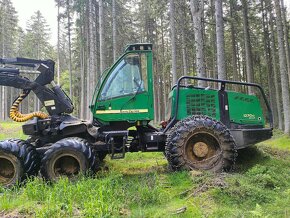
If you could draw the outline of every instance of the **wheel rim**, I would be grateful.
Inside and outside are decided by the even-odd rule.
[[[4,156],[0,156],[0,183],[5,185],[9,184],[14,180],[16,173],[15,166],[13,160],[9,157]]]
[[[57,178],[58,177],[64,176],[68,177],[72,177],[79,174],[81,170],[80,163],[80,161],[78,157],[72,154],[63,154],[56,159],[53,164],[53,171]]]
[[[185,143],[185,156],[187,161],[192,165],[193,165],[198,168],[210,168],[216,161],[220,159],[221,153],[221,151],[218,140],[214,135],[207,132],[199,132],[194,134],[189,137],[188,138]]]

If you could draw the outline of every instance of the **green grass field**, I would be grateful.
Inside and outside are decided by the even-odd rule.
[[[255,146],[240,151],[234,172],[214,175],[206,173],[192,172],[171,172],[167,170],[167,163],[162,153],[129,153],[124,160],[111,160],[107,157],[101,171],[93,177],[87,178],[81,176],[77,182],[70,182],[64,179],[54,184],[48,184],[40,178],[32,179],[21,186],[10,189],[0,188],[0,217],[110,217],[286,217],[290,217],[290,138],[276,131],[274,138]],[[0,123],[0,139],[19,137],[23,138],[19,124]]]
[[[4,140],[10,138],[16,138],[25,139],[26,137],[22,132],[21,123],[11,122],[0,122],[0,140]]]

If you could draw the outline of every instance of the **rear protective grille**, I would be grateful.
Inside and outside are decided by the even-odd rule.
[[[217,115],[216,106],[215,95],[201,94],[191,94],[186,96],[186,105],[187,115],[206,115],[215,118]]]

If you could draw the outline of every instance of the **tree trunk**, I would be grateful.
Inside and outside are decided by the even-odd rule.
[[[182,56],[183,70],[183,74],[185,77],[188,73],[187,55],[186,47],[187,48],[185,36],[185,30],[186,26],[184,25],[183,24],[181,28],[182,34],[181,32],[182,48]],[[186,17],[186,12],[184,8],[183,11],[183,17]],[[186,83],[187,85],[187,81],[185,81]]]
[[[69,0],[66,0],[67,8],[67,26],[68,42],[69,62],[68,66],[69,66],[68,72],[69,70],[69,81],[70,88],[69,92],[71,100],[73,96],[72,91],[72,53],[71,48],[72,50],[71,41],[71,17],[70,4]]]
[[[281,105],[281,94],[280,96],[281,91],[278,80],[279,80],[278,75],[278,69],[277,65],[278,61],[277,60],[275,40],[274,33],[273,21],[274,19],[271,11],[270,25],[271,37],[271,45],[272,58],[271,62],[273,67],[274,81],[275,90],[276,98],[276,103],[278,118],[278,128],[281,130],[283,130],[283,121]]]
[[[243,10],[243,19],[244,33],[245,51],[246,64],[247,80],[248,82],[253,83],[254,81],[253,66],[252,59],[252,55],[250,37],[249,31],[248,16],[248,11],[247,0],[242,0]],[[253,87],[249,86],[248,89],[249,94],[254,94],[254,90]]]
[[[90,106],[93,95],[94,90],[96,81],[96,73],[97,75],[96,68],[97,70],[96,62],[97,58],[96,57],[96,53],[95,49],[96,41],[95,36],[96,36],[95,32],[96,32],[95,26],[95,16],[94,5],[93,0],[89,0],[88,5],[88,14],[87,23],[88,21],[87,28],[88,28],[87,33],[88,46],[87,51],[88,66],[87,77],[87,102],[88,106]],[[90,119],[92,118],[91,113],[87,112],[87,118]]]
[[[212,64],[212,68],[210,74],[210,78],[214,78],[217,79],[217,70],[216,55],[217,51],[216,40],[216,25],[212,25],[210,26],[211,30],[210,33],[211,43],[212,53],[211,58],[212,58],[211,62]],[[210,11],[211,15],[211,21],[214,22],[215,22],[215,0],[210,0],[210,7],[211,7]],[[214,86],[216,86],[217,85],[215,83]],[[216,88],[218,87],[214,87]]]
[[[204,50],[202,21],[204,2],[203,0],[198,1],[192,0],[190,2],[190,6],[193,19],[194,32],[195,38],[196,60],[196,65],[197,75],[200,77],[206,77],[205,67],[204,58]],[[206,82],[202,81],[199,81],[198,84],[199,86],[204,87],[206,86]]]
[[[236,1],[234,0],[230,0],[230,12],[231,20],[230,24],[231,38],[232,58],[232,62],[233,78],[234,81],[240,81],[239,76],[238,70],[237,67],[237,54],[236,41],[236,37],[235,20],[236,22],[235,15],[235,7]],[[235,91],[240,91],[239,86],[234,86]]]
[[[104,45],[105,41],[104,29],[104,15],[103,4],[103,0],[99,0],[99,28],[100,46],[100,68],[101,74],[105,69],[105,49]]]
[[[273,113],[274,123],[274,127],[278,128],[278,116],[276,102],[276,96],[275,83],[273,87],[273,84],[272,84],[274,80],[273,76],[272,57],[271,51],[270,48],[270,41],[269,37],[268,20],[267,12],[264,7],[264,0],[261,0],[262,14],[263,31],[264,37],[263,36],[264,51],[267,65],[268,81],[269,93],[270,99],[270,103]]]
[[[58,24],[57,25],[57,84],[60,85],[60,24],[61,20],[60,13],[60,1],[58,1],[57,4],[58,11],[57,20]]]
[[[284,38],[286,49],[285,47],[286,57],[287,67],[289,83],[290,85],[290,53],[289,40],[288,42],[289,38],[289,29],[287,25],[286,12],[286,8],[284,6],[284,0],[281,0],[282,17],[283,23],[284,34]]]
[[[215,11],[216,23],[216,27],[217,55],[217,63],[218,75],[218,79],[220,79],[225,80],[226,78],[225,56],[224,43],[224,32],[223,15],[222,4],[222,0],[216,0],[215,3]]]
[[[94,13],[93,0],[90,0],[89,9],[89,62],[89,71],[91,87],[90,88],[90,99],[91,99],[93,94],[92,93],[94,89],[96,78],[96,53],[95,48],[96,40],[94,36],[95,36],[95,31],[96,31],[94,27],[95,20],[94,17]]]
[[[116,0],[112,0],[112,30],[113,34],[112,32],[113,42],[113,59],[115,63],[117,57],[116,56],[116,51],[117,47],[116,34],[117,33],[116,26]]]
[[[166,51],[165,45],[165,41],[164,22],[163,16],[162,15],[160,20],[161,26],[161,34],[162,52],[162,62],[163,64],[162,75],[161,75],[163,83],[161,84],[163,95],[162,100],[163,98],[163,108],[167,108],[167,92],[166,85],[167,87],[166,80],[166,73],[164,64],[165,62],[166,57],[165,56],[165,49]],[[163,119],[165,120],[166,116],[165,118],[166,115],[163,109]]]
[[[82,44],[80,47],[80,61],[81,67],[80,65],[81,81],[81,91],[80,108],[80,117],[81,119],[85,119],[85,113],[84,111],[86,110],[85,105],[85,98],[86,94],[85,85],[85,73],[84,56],[84,49]]]
[[[279,62],[281,78],[282,98],[283,105],[284,119],[284,132],[288,134],[290,134],[290,122],[289,99],[289,82],[287,72],[286,56],[285,49],[283,28],[281,12],[280,4],[279,0],[274,0],[275,5],[276,17],[277,34],[278,40],[279,61]]]
[[[171,39],[171,47],[172,47],[171,51],[172,61],[172,86],[176,84],[177,80],[177,69],[176,48],[176,42],[175,25],[175,9],[174,0],[170,0],[170,21]]]
[[[86,103],[86,82],[85,77],[86,79],[85,70],[85,47],[83,42],[85,34],[84,33],[84,22],[85,24],[84,17],[84,11],[85,10],[81,9],[79,14],[80,18],[81,24],[79,27],[79,32],[81,40],[79,39],[80,56],[80,60],[81,86],[81,90],[80,109],[80,118],[82,119],[86,119],[86,112],[87,108],[85,107]]]
[[[86,89],[87,94],[86,103],[86,107],[84,107],[88,110],[91,100],[91,94],[90,90],[92,89],[92,81],[90,78],[90,57],[89,59],[90,53],[90,30],[89,26],[91,21],[90,14],[91,9],[89,8],[94,7],[91,5],[91,1],[86,1],[85,20],[85,30],[84,32],[86,40],[85,61],[86,59],[86,82],[87,86]],[[86,119],[90,119],[91,117],[91,113],[89,113],[87,110],[86,112]]]
[[[182,28],[182,36],[181,34],[182,40],[182,55],[183,71],[183,75],[186,76],[188,72],[187,60],[186,49],[186,44],[185,35],[184,28]]]

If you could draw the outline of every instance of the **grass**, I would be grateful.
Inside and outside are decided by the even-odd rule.
[[[256,146],[239,151],[239,155],[234,172],[215,175],[210,173],[188,172],[168,172],[167,163],[162,153],[127,153],[125,159],[119,160],[111,160],[107,157],[101,171],[94,177],[81,177],[75,182],[71,182],[65,179],[53,184],[48,184],[40,178],[34,178],[22,185],[11,189],[0,188],[0,216],[15,217],[170,217],[286,217],[290,217],[290,165],[289,138],[279,132],[275,132],[275,137]],[[8,133],[18,127],[11,128],[8,123],[4,125],[0,124],[9,137],[17,133]]]
[[[288,135],[284,135],[282,131],[278,130],[276,130],[275,129],[273,138],[269,140],[262,143],[261,144],[274,148],[283,149],[281,150],[286,150],[290,151],[290,136]]]
[[[0,127],[0,140],[2,140],[10,138],[15,138],[24,139],[27,137],[23,134],[21,126],[22,124],[23,123],[9,122],[2,122],[1,120]]]

